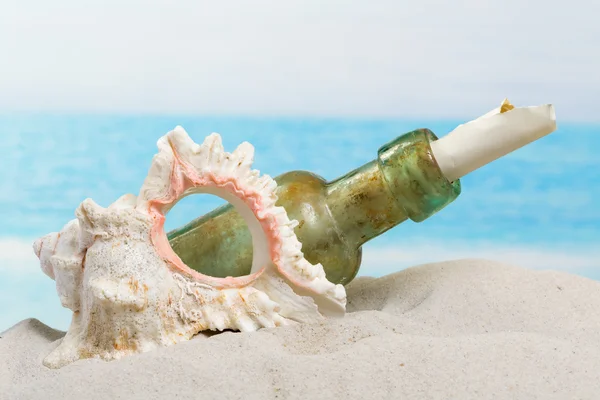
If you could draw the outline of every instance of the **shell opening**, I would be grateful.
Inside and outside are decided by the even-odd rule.
[[[229,203],[243,219],[252,239],[252,265],[250,273],[257,272],[268,263],[271,263],[269,244],[266,234],[256,216],[247,204],[240,198],[225,189],[217,187],[193,187],[188,189],[180,198],[173,202],[165,213],[165,217],[168,218],[168,214],[174,209],[179,202],[186,198],[193,196],[202,194],[215,196]],[[198,260],[200,264],[201,267],[202,260]]]

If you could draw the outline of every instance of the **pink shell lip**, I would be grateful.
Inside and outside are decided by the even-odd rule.
[[[286,269],[282,263],[282,239],[277,218],[270,210],[271,206],[261,193],[250,187],[242,189],[245,185],[237,179],[234,175],[222,177],[210,172],[199,175],[195,168],[183,160],[180,156],[170,137],[166,137],[173,154],[170,173],[168,191],[162,198],[152,199],[147,199],[148,212],[154,217],[154,223],[151,230],[151,239],[159,254],[174,272],[182,273],[192,279],[220,289],[235,288],[249,285],[261,276],[265,271],[268,265],[274,265],[278,272],[291,284],[292,288],[298,295],[312,297],[320,310],[325,314],[332,316],[342,316],[345,312],[345,294],[340,297],[335,285],[331,284],[334,290],[327,294],[313,287]],[[174,204],[189,189],[194,187],[216,187],[223,190],[241,200],[249,208],[265,236],[268,246],[269,260],[261,261],[261,269],[247,276],[237,277],[218,278],[205,275],[189,268],[174,252],[170,246],[163,228],[165,217],[163,210]],[[254,254],[259,253],[255,247]]]
[[[265,212],[261,194],[252,190],[242,190],[235,177],[219,177],[212,173],[199,175],[194,168],[182,160],[175,147],[171,144],[174,157],[170,175],[169,193],[161,199],[152,199],[148,201],[148,212],[155,218],[151,231],[151,239],[159,254],[170,266],[173,271],[182,273],[193,279],[220,289],[243,287],[249,285],[261,276],[265,270],[266,266],[248,276],[219,278],[202,274],[188,267],[172,249],[168,242],[164,227],[165,216],[163,210],[166,206],[170,206],[177,202],[189,188],[214,187],[224,190],[241,199],[250,209],[260,224],[268,242],[271,261],[274,262],[280,258],[281,239],[273,216]],[[261,218],[258,214],[264,214]]]

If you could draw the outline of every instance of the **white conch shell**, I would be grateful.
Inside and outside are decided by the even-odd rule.
[[[58,368],[81,358],[117,359],[127,355],[177,343],[205,330],[226,330],[252,331],[265,327],[320,321],[326,316],[344,316],[346,299],[344,287],[328,282],[321,264],[312,265],[304,257],[293,229],[297,223],[289,220],[284,208],[276,206],[275,180],[250,168],[253,161],[253,146],[243,142],[232,154],[224,152],[219,134],[209,135],[201,146],[194,143],[180,126],[158,140],[159,153],[154,156],[150,170],[138,196],[125,195],[107,208],[102,208],[90,199],[83,201],[76,211],[76,219],[69,222],[61,232],[48,234],[34,243],[34,249],[46,274],[55,280],[62,305],[73,310],[72,324],[62,342],[43,362],[47,367]],[[181,198],[192,193],[210,193],[228,200],[245,219],[253,238],[253,263],[250,276],[217,278],[204,275],[187,267],[170,247],[163,227],[166,212]]]

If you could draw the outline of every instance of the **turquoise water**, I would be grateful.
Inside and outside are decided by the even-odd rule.
[[[74,210],[83,199],[90,197],[105,207],[124,193],[137,193],[155,153],[157,139],[177,125],[182,125],[197,143],[212,132],[220,132],[227,152],[246,139],[256,147],[255,167],[272,176],[294,169],[309,170],[332,179],[374,158],[379,146],[401,134],[419,127],[428,127],[441,137],[462,121],[428,121],[321,119],[163,116],[28,115],[0,115],[0,144],[2,175],[0,182],[0,237],[5,249],[27,249],[32,239],[60,228],[74,216]],[[567,265],[573,253],[593,256],[600,247],[600,210],[597,205],[600,192],[600,126],[562,124],[558,131],[479,170],[462,179],[463,192],[457,200],[437,215],[418,225],[408,221],[365,246],[366,258],[378,249],[397,249],[408,243],[432,244],[429,250],[433,260],[440,243],[475,251],[482,245],[505,249],[530,247],[539,253],[563,251]],[[0,308],[5,314],[0,320],[0,330],[8,324],[37,313],[64,329],[68,314],[60,310],[52,282],[45,277],[28,255],[5,255],[0,264]],[[181,225],[222,203],[218,198],[207,196],[192,196],[179,203],[167,217],[167,229]],[[581,268],[574,272],[594,278],[599,278],[600,262],[579,259]],[[374,265],[368,273],[374,275],[390,272]],[[16,293],[25,305],[13,306]],[[407,267],[398,259],[398,268]]]

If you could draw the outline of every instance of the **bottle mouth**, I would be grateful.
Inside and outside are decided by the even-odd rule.
[[[451,181],[446,178],[434,156],[431,146],[438,138],[430,129],[419,129],[407,133],[382,146],[378,152],[378,164],[387,185],[396,198],[408,217],[415,222],[421,222],[438,212],[457,198],[461,192],[460,180]]]

